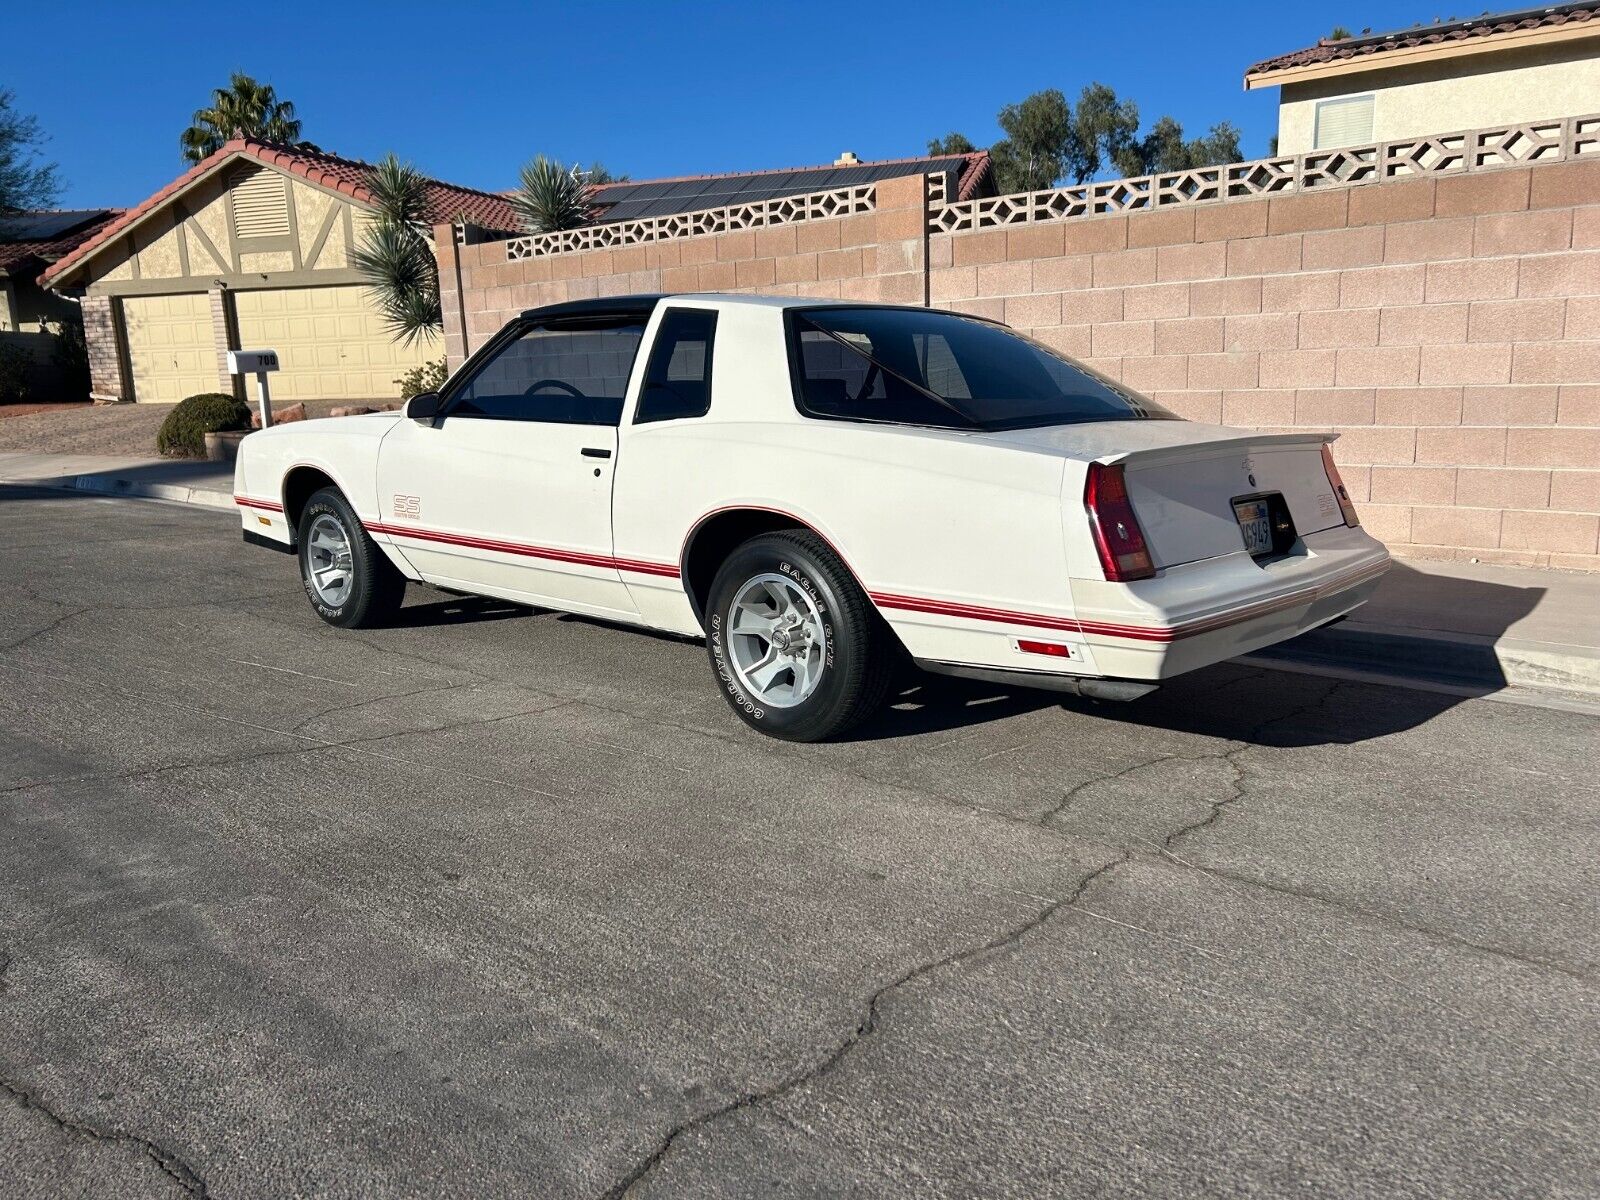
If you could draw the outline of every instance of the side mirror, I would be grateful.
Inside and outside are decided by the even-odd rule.
[[[431,423],[437,418],[442,406],[441,396],[437,391],[415,394],[405,405],[404,414],[407,418]]]

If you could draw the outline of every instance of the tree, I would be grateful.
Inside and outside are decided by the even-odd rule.
[[[628,183],[630,177],[625,174],[619,176],[612,173],[600,161],[594,161],[587,170],[579,170],[574,167],[574,173],[578,175],[587,186],[592,188],[615,183]]]
[[[184,160],[199,163],[233,137],[241,137],[286,144],[299,143],[302,127],[291,102],[278,100],[274,88],[242,73],[234,72],[228,88],[213,90],[211,107],[196,110],[190,127],[182,132],[180,139]]]
[[[426,178],[411,164],[401,162],[392,152],[368,171],[366,183],[374,202],[374,215],[351,254],[353,265],[366,281],[379,310],[396,341],[408,346],[420,339],[431,339],[442,327],[437,265],[428,237],[430,211]]]
[[[928,152],[930,156],[937,157],[974,153],[977,148],[966,136],[958,132],[952,132],[941,139],[933,139],[928,142]]]
[[[521,168],[519,187],[508,198],[528,232],[539,233],[574,228],[591,222],[594,212],[588,184],[579,179],[575,171],[552,159],[539,155]]]
[[[1124,177],[1229,163],[1240,160],[1239,130],[1229,122],[1216,123],[1205,136],[1185,141],[1182,126],[1171,116],[1162,116],[1143,137],[1139,136],[1140,118],[1137,103],[1119,98],[1111,87],[1097,81],[1083,87],[1074,110],[1059,90],[1043,90],[1001,110],[997,121],[1007,136],[989,149],[997,190],[1003,194],[1042,190],[1057,186],[1065,179],[1080,185],[1101,175],[1108,167]],[[930,155],[972,152],[973,144],[960,132],[927,143]]]
[[[1036,191],[1050,188],[1063,176],[1074,139],[1070,108],[1060,90],[1050,89],[1030,95],[1019,104],[1008,105],[998,114],[998,122],[1006,137],[989,148],[998,191],[1005,193]]]
[[[1119,170],[1128,175],[1164,173],[1236,162],[1242,158],[1239,130],[1229,122],[1218,122],[1205,136],[1186,141],[1181,124],[1169,115],[1163,115],[1119,162]]]
[[[1119,101],[1112,88],[1096,81],[1085,87],[1080,95],[1072,121],[1072,137],[1067,156],[1067,173],[1075,183],[1080,184],[1098,175],[1106,162],[1120,168],[1137,139],[1139,117],[1137,105],[1131,100]]]
[[[14,92],[0,87],[0,212],[49,207],[55,203],[61,187],[55,164],[39,161],[39,149],[47,139],[40,131],[36,117],[14,110]]]
[[[1326,37],[1324,41],[1331,42],[1351,39],[1353,35],[1349,29],[1341,25],[1336,25]]]

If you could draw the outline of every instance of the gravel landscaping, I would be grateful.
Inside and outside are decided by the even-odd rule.
[[[156,434],[171,405],[120,404],[103,406],[66,405],[52,406],[26,406],[33,410],[17,416],[0,416],[0,452],[54,453],[117,456],[156,456]],[[338,402],[307,402],[307,409],[311,416],[325,416]]]

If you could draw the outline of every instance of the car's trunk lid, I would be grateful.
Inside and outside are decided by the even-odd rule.
[[[1087,462],[1122,463],[1128,495],[1157,569],[1241,551],[1246,545],[1243,523],[1255,514],[1289,515],[1294,536],[1279,539],[1276,551],[1304,552],[1299,538],[1345,523],[1322,461],[1322,447],[1332,436],[1320,432],[1264,433],[1178,421],[1138,420],[1058,426],[986,434],[987,438]],[[1264,508],[1252,509],[1255,498],[1265,502]]]

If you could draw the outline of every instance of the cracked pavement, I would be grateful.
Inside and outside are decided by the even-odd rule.
[[[1540,1196],[1593,1194],[1600,1174],[1600,718],[1226,665],[1180,679],[1147,700],[1123,707],[941,681],[914,688],[854,742],[802,747],[758,739],[725,710],[698,645],[416,588],[398,627],[349,634],[314,619],[287,558],[244,547],[226,513],[0,488],[0,1194],[17,1197],[362,1195],[617,1197]]]

